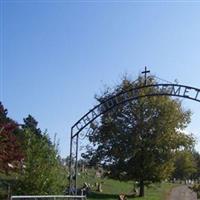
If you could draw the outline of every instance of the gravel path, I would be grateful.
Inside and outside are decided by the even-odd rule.
[[[180,186],[173,188],[168,198],[168,200],[197,200],[197,195],[185,185],[181,186]]]

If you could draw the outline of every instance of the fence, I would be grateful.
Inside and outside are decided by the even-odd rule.
[[[11,200],[86,200],[86,196],[70,195],[42,195],[38,196],[31,195],[27,196],[11,196]]]

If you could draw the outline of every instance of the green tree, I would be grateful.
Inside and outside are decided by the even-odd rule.
[[[193,151],[192,153],[195,163],[196,167],[196,171],[192,174],[192,178],[195,179],[196,179],[200,180],[200,153],[196,151]]]
[[[195,159],[191,151],[180,151],[176,153],[175,158],[175,169],[173,173],[173,177],[177,179],[184,180],[191,178],[192,175],[197,172],[197,166],[195,160]]]
[[[41,131],[39,127],[38,129],[38,123],[36,119],[31,115],[30,114],[25,118],[23,119],[24,123],[22,126],[23,129],[30,129],[32,133],[36,134],[38,137],[45,139],[45,137],[43,137],[42,131]]]
[[[15,186],[14,190],[15,194],[59,194],[63,192],[67,185],[67,175],[66,168],[62,165],[60,157],[58,154],[58,145],[55,140],[53,144],[48,136],[47,132],[42,133],[42,132],[37,126],[38,122],[30,115],[24,119],[24,123],[20,132],[22,140],[22,146],[24,154],[23,166],[19,175],[18,173],[18,180]]]
[[[21,175],[19,176],[19,180],[15,187],[15,193],[18,194],[59,194],[63,192],[67,184],[67,174],[59,159],[56,144],[51,144],[50,140],[45,132],[41,137],[34,133],[31,129],[25,127],[24,132],[24,144],[23,144],[25,156],[23,167],[24,165]]]
[[[161,96],[159,97],[152,97],[140,98],[124,104],[117,106],[108,112],[103,114],[98,124],[98,128],[89,136],[89,140],[94,146],[88,150],[83,157],[102,164],[110,170],[110,176],[117,179],[126,180],[134,180],[139,182],[140,190],[139,196],[144,196],[144,183],[150,181],[159,181],[169,177],[174,169],[173,164],[173,158],[176,151],[185,148],[190,148],[193,144],[193,137],[186,135],[181,131],[187,126],[190,121],[191,112],[182,108],[181,102],[168,96]],[[136,82],[123,78],[122,83],[115,87],[112,91],[107,90],[101,95],[96,98],[100,103],[112,96],[123,91],[131,89],[140,86],[144,85],[144,79],[140,76]],[[139,95],[144,95],[150,91],[148,90],[160,90],[156,88],[147,88],[140,91]],[[156,82],[153,78],[149,78],[147,82],[149,84],[155,84]]]

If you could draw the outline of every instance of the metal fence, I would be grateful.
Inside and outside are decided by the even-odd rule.
[[[85,200],[87,199],[86,196],[70,195],[42,195],[38,196],[30,195],[28,196],[11,196],[11,200]]]

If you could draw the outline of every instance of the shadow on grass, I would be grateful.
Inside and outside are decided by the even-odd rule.
[[[116,194],[112,194],[98,193],[93,192],[89,195],[88,196],[90,200],[90,198],[93,199],[110,199],[108,198],[117,199],[118,197],[118,195]]]
[[[89,196],[88,194],[88,198],[91,199],[116,199],[117,200],[119,196],[118,194],[112,194],[100,193],[92,192]],[[134,195],[125,195],[129,198],[130,196],[130,198],[134,198],[136,196]]]

